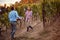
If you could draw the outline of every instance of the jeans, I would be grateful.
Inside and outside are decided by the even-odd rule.
[[[11,24],[11,38],[14,38],[14,35],[16,31],[16,21],[12,21]]]

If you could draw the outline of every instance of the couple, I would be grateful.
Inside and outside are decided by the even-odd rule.
[[[17,19],[24,19],[18,15],[17,11],[15,11],[14,7],[11,7],[11,11],[9,13],[8,17],[12,28],[11,29],[11,37],[13,40],[14,36],[14,35],[16,31],[16,25]],[[33,29],[30,24],[31,23],[32,13],[31,8],[29,7],[27,7],[27,11],[25,12],[25,16],[28,27],[27,25],[27,31],[29,31],[29,28]]]

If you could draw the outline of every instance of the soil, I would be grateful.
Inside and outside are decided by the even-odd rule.
[[[47,26],[46,24],[46,27],[43,27],[43,23],[40,21],[39,20],[34,22],[33,22],[32,26],[33,24],[32,28],[33,26],[33,30],[30,29],[27,33],[26,28],[26,26],[24,25],[20,26],[22,27],[17,27],[17,30],[15,36],[14,35],[15,39],[13,40],[60,40],[60,17],[58,18],[57,19],[57,20],[50,25]],[[10,32],[11,32],[9,28],[6,33],[5,30],[3,33],[2,31],[2,36],[0,36],[0,40],[11,40],[10,36]],[[17,26],[18,26],[18,25],[17,24]]]

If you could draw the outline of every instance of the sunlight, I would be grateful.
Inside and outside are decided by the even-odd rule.
[[[9,5],[10,4],[14,4],[16,1],[19,2],[22,0],[0,0],[0,4],[4,5],[5,4]]]

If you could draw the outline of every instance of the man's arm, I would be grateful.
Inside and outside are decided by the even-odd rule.
[[[16,15],[17,19],[21,19],[23,18],[19,16],[17,12],[16,11]]]

